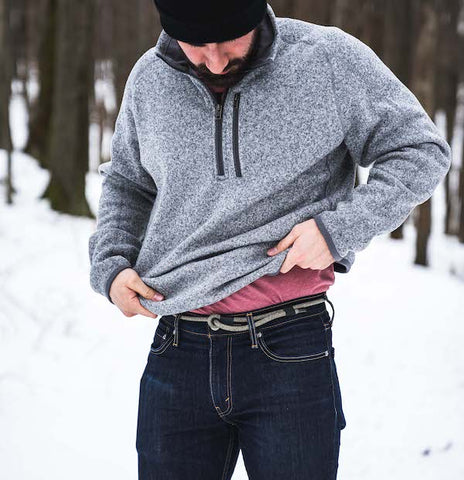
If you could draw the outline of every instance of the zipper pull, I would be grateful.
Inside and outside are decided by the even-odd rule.
[[[216,112],[215,116],[217,119],[221,119],[222,115],[222,104],[218,103],[217,105],[216,103]]]
[[[234,99],[234,108],[238,108],[240,99],[240,92],[239,92],[235,94]]]

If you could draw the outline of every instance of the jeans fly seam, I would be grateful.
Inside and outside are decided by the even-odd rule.
[[[227,398],[229,399],[229,403],[224,411],[217,407],[217,412],[223,417],[231,412],[232,408],[232,404],[231,381],[231,351],[232,339],[230,336],[227,340],[227,383],[226,381],[227,387]]]
[[[212,380],[213,362],[212,347],[213,345],[212,340],[212,336],[208,335],[210,341],[209,358],[210,362],[209,369],[209,375],[210,391],[212,402],[216,412],[219,416],[221,418],[228,423],[229,423],[235,426],[236,424],[224,418],[223,413],[217,405],[216,405],[214,397]]]
[[[228,367],[227,374],[228,378],[227,379],[228,389],[227,393],[229,401],[228,408],[223,412],[221,412],[225,415],[230,413],[233,407],[232,398],[232,387],[231,380],[232,358],[232,337],[229,337],[227,346],[228,346],[227,353]]]
[[[215,408],[217,412],[218,408],[215,403],[213,390],[212,381],[213,364],[212,353],[212,339],[210,335],[208,335],[210,341],[209,356],[210,363],[209,368],[209,374],[210,392],[213,405]]]

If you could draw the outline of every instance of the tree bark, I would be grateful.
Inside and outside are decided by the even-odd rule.
[[[56,50],[54,76],[54,91],[52,109],[49,161],[50,181],[43,197],[48,198],[53,209],[70,214],[92,216],[85,195],[85,179],[89,163],[89,104],[90,90],[93,86],[93,67],[94,61],[91,50],[93,26],[92,0],[82,0],[78,2],[67,0],[58,0]]]
[[[435,110],[436,53],[438,33],[438,16],[434,0],[415,0],[415,15],[417,35],[414,48],[411,83],[411,88],[426,111],[432,117]],[[414,212],[415,225],[417,230],[415,264],[428,266],[427,247],[431,229],[431,198],[425,202],[417,206]]]
[[[13,204],[12,160],[12,148],[13,150],[9,120],[9,108],[11,92],[12,70],[12,64],[13,62],[11,48],[11,38],[9,26],[10,0],[0,0],[0,62],[2,66],[0,70],[0,148],[5,150],[7,158],[7,173],[4,181],[6,188],[6,204]]]

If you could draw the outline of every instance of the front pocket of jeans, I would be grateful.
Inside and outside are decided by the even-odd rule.
[[[159,324],[156,330],[154,338],[152,343],[150,347],[150,354],[156,355],[160,355],[165,352],[168,348],[173,342],[174,336],[170,329],[166,327],[162,324]]]
[[[327,347],[327,340],[324,327],[320,315],[310,318],[301,318],[296,321],[266,330],[264,328],[257,333],[257,342],[260,349],[267,357],[275,361],[282,362],[299,362],[322,359],[329,356],[329,351]]]

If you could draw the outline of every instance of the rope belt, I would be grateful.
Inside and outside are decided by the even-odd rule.
[[[322,303],[326,301],[330,303],[332,310],[332,316],[328,326],[332,326],[334,315],[334,308],[332,303],[326,296],[325,291],[321,297],[304,301],[291,305],[260,314],[255,314],[248,312],[243,316],[237,316],[215,313],[209,315],[195,316],[183,313],[176,314],[174,320],[174,340],[173,345],[178,347],[178,337],[179,331],[178,324],[179,320],[184,320],[196,322],[207,322],[212,331],[222,329],[233,332],[250,330],[250,334],[252,339],[252,346],[256,345],[256,333],[255,328],[265,324],[277,318],[283,317],[290,314],[296,314],[306,311],[310,306]],[[229,323],[223,323],[220,319],[221,317]],[[241,323],[245,325],[235,325]]]

